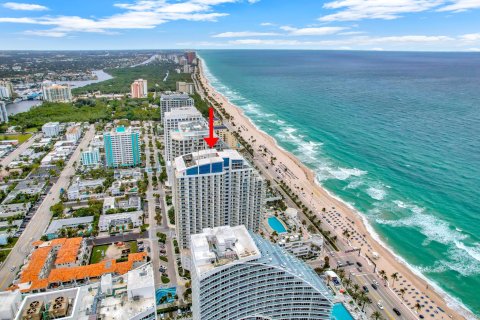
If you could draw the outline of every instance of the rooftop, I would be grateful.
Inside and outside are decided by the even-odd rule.
[[[40,306],[41,311],[58,298],[63,298],[67,303],[66,313],[62,316],[57,316],[56,319],[67,319],[88,320],[92,319],[119,320],[127,320],[137,317],[142,318],[144,312],[150,313],[155,311],[156,307],[154,282],[153,277],[153,270],[151,264],[147,264],[130,271],[125,275],[114,277],[109,276],[102,277],[102,281],[87,285],[73,288],[26,295],[21,304],[15,320],[21,319],[24,312],[31,307],[31,302],[38,301]]]
[[[235,227],[225,226],[213,228],[205,228],[201,234],[196,234],[191,236],[191,248],[192,260],[198,275],[201,275],[220,267],[231,264],[245,262],[261,258],[260,251],[247,230],[244,225]]]
[[[175,167],[177,172],[181,173],[192,167],[200,167],[205,165],[217,163],[221,163],[222,171],[225,164],[227,166],[231,163],[238,162],[244,165],[248,163],[245,160],[238,152],[234,150],[228,149],[222,151],[218,151],[215,149],[205,149],[200,151],[178,157],[175,160]],[[219,170],[216,168],[210,172],[216,172]],[[190,174],[188,170],[186,174]]]
[[[143,261],[146,257],[146,252],[129,254],[127,261],[118,263],[114,260],[107,260],[94,264],[82,266],[66,267],[58,266],[46,273],[51,266],[47,263],[54,254],[56,247],[58,250],[55,259],[55,264],[58,265],[75,262],[83,239],[84,238],[61,238],[46,242],[38,241],[33,242],[32,245],[36,248],[32,253],[28,263],[21,269],[20,278],[14,287],[18,288],[23,292],[29,292],[40,289],[47,289],[50,284],[54,284],[89,278],[95,278],[107,273],[111,273],[124,274],[132,269],[135,262]]]
[[[190,97],[189,95],[185,93],[180,93],[173,92],[169,93],[163,93],[161,96],[161,100],[170,100],[181,99],[183,100],[190,99]]]

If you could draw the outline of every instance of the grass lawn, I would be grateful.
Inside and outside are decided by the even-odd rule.
[[[13,248],[16,243],[18,240],[18,238],[11,238],[11,239],[8,244],[4,245],[0,245],[0,249],[7,248]]]
[[[93,247],[91,256],[89,264],[94,264],[100,262],[105,256],[106,251],[109,246],[110,245],[99,245],[101,246],[97,246]]]
[[[138,246],[137,241],[129,241],[131,242],[126,242],[129,244],[130,252],[131,253],[137,253],[138,251]]]
[[[16,135],[2,135],[0,136],[0,140],[18,140],[19,142],[19,144],[21,144],[27,140],[31,137],[31,134],[27,134],[21,135],[23,134],[20,134]]]
[[[26,132],[33,133],[34,133],[38,132],[38,128],[34,127],[26,129]]]
[[[0,250],[0,262],[3,262],[7,257],[11,250]]]

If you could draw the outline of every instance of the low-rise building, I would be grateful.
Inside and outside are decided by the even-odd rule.
[[[31,207],[31,202],[27,202],[25,203],[5,204],[1,204],[0,207],[0,219],[5,219],[9,217],[21,216],[25,216],[27,214]]]
[[[83,238],[60,238],[49,241],[37,241],[32,243],[34,249],[21,269],[18,277],[14,281],[14,285],[10,289],[14,290],[17,289],[24,293],[30,293],[46,291],[50,289],[58,289],[59,286],[67,287],[76,286],[91,280],[100,279],[102,275],[107,274],[122,275],[146,262],[146,255],[144,252],[140,253],[133,253],[128,255],[127,261],[117,263],[115,259],[106,259],[98,263],[87,265],[83,265],[88,262],[89,254],[88,248]]]
[[[47,123],[42,126],[42,130],[43,134],[47,137],[54,137],[59,135],[60,130],[60,126],[59,122],[50,122],[48,123]]]
[[[315,235],[304,237],[302,237],[298,234],[294,235],[287,235],[282,238],[277,244],[291,254],[299,258],[305,258],[319,255],[323,249],[323,237],[319,235]]]
[[[59,234],[58,233],[61,229],[68,228],[76,228],[80,226],[84,226],[85,228],[90,227],[93,222],[93,216],[88,216],[84,217],[80,217],[63,219],[53,220],[51,222],[45,233],[49,240],[53,239],[58,238]]]
[[[86,150],[82,152],[81,157],[82,165],[87,166],[95,166],[99,164],[100,162],[100,152],[98,148],[96,147],[91,147]]]
[[[82,133],[82,129],[80,125],[76,124],[67,128],[66,133],[66,140],[69,141],[73,141],[75,144],[80,138]]]
[[[99,229],[102,233],[110,230],[110,227],[115,228],[117,227],[125,229],[128,228],[128,225],[131,224],[135,227],[140,227],[143,223],[143,211],[136,211],[132,212],[127,212],[112,214],[104,214],[100,216],[99,225]]]
[[[103,188],[103,184],[106,179],[84,180],[80,179],[80,177],[76,177],[73,181],[69,188],[68,187],[67,194],[68,200],[84,200],[94,198],[98,198],[103,196],[101,189]]]
[[[85,285],[78,285],[73,288],[65,289],[57,289],[53,291],[31,294],[26,295],[22,301],[19,291],[1,293],[2,305],[0,312],[5,311],[6,319],[22,320],[29,319],[61,319],[90,320],[94,319],[113,320],[157,320],[156,312],[157,304],[155,293],[154,273],[151,264],[145,264],[130,270],[122,271],[117,277],[107,272],[100,277],[100,281]],[[118,267],[118,263],[113,265]],[[110,266],[108,270],[114,267]]]
[[[137,196],[131,196],[126,198],[106,197],[103,203],[103,212],[104,214],[110,211],[126,212],[129,211],[141,211],[141,198]]]

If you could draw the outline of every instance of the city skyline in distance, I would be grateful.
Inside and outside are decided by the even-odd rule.
[[[480,1],[462,0],[395,0],[382,2],[370,0],[327,0],[319,2],[304,0],[299,2],[267,0],[147,0],[103,1],[99,3],[72,1],[60,3],[52,0],[0,2],[0,32],[3,50],[74,50],[195,48],[200,49],[315,49],[340,50],[438,51],[459,51],[480,52],[480,30],[478,26]]]

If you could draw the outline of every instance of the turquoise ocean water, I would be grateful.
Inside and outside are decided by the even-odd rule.
[[[416,272],[420,272],[455,299],[452,303],[462,303],[476,314],[480,313],[480,53],[410,53],[388,52],[219,50],[215,51],[199,51],[207,66],[207,74],[214,87],[243,109],[256,126],[275,138],[280,146],[290,151],[315,172],[319,183],[363,214],[382,241],[409,264]]]

